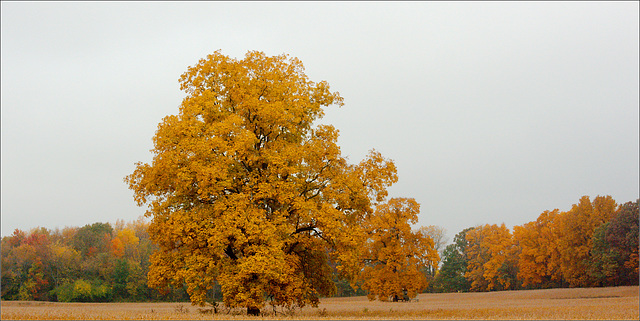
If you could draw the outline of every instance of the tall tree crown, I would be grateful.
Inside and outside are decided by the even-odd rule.
[[[149,204],[147,215],[153,217],[148,232],[161,249],[153,257],[148,281],[155,286],[186,283],[193,302],[203,304],[207,290],[216,282],[221,285],[226,306],[243,306],[254,312],[264,305],[266,295],[270,304],[284,306],[317,304],[319,295],[328,295],[335,291],[327,264],[327,256],[339,263],[338,268],[345,276],[354,277],[359,271],[360,245],[366,235],[360,225],[387,196],[386,188],[397,180],[395,165],[374,150],[358,165],[348,164],[337,145],[338,131],[330,125],[313,125],[323,114],[323,107],[343,104],[338,92],[331,92],[326,82],[313,82],[308,79],[299,60],[285,55],[270,57],[260,52],[250,52],[241,60],[233,59],[216,52],[187,70],[180,78],[181,87],[187,94],[180,107],[179,114],[164,117],[154,137],[154,157],[151,164],[138,164],[136,170],[126,178],[139,205]]]

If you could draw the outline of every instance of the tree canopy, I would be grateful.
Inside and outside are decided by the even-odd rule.
[[[389,202],[378,206],[373,216],[367,223],[366,228],[369,235],[367,246],[368,251],[365,255],[365,266],[362,275],[364,289],[368,291],[368,298],[373,299],[378,298],[383,301],[413,298],[427,286],[427,280],[423,271],[427,268],[436,269],[439,258],[432,239],[419,231],[412,231],[411,223],[417,223],[417,215],[419,211],[419,205],[414,199],[400,198],[391,198]]]
[[[217,282],[221,285],[225,306],[246,308],[254,315],[267,303],[283,307],[317,305],[319,296],[332,294],[335,290],[327,260],[336,261],[338,272],[353,281],[360,272],[363,242],[367,236],[361,225],[373,212],[377,204],[385,200],[388,186],[397,181],[396,166],[374,150],[359,164],[348,164],[337,145],[338,131],[331,125],[313,125],[322,116],[324,107],[344,104],[338,92],[332,92],[326,82],[309,81],[300,60],[284,55],[269,57],[253,50],[240,60],[215,52],[188,69],[180,78],[181,87],[187,94],[179,109],[179,114],[164,117],[154,137],[153,160],[150,164],[138,163],[134,172],[126,178],[138,204],[150,206],[146,216],[152,217],[148,232],[160,248],[152,257],[149,278],[150,284],[157,287],[185,283],[193,303],[205,304],[207,291]]]

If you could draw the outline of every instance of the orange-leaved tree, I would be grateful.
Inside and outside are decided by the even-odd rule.
[[[427,267],[434,269],[437,265],[439,258],[432,239],[418,231],[412,231],[411,224],[417,223],[419,210],[419,205],[413,198],[392,198],[387,203],[381,204],[377,207],[371,219],[367,221],[365,226],[369,236],[367,243],[368,252],[364,255],[366,264],[361,276],[363,281],[362,287],[368,291],[368,297],[371,301],[377,298],[382,301],[387,301],[391,298],[396,301],[400,298],[413,298],[428,285],[423,270]]]
[[[467,269],[465,276],[471,283],[471,291],[478,291],[503,290],[516,288],[517,270],[517,261],[519,249],[513,240],[513,236],[503,222],[500,226],[485,224],[487,225],[477,227],[467,232],[466,237],[469,243],[468,254],[469,259]]]
[[[522,287],[532,286],[545,288],[559,286],[562,278],[559,270],[560,256],[557,246],[558,241],[556,228],[559,217],[559,209],[551,211],[545,211],[541,213],[536,221],[530,222],[523,225],[514,227],[514,237],[521,250],[518,263],[518,277],[522,282]]]
[[[138,163],[134,172],[125,178],[140,205],[148,204],[147,216],[152,217],[148,233],[160,249],[151,258],[149,285],[156,287],[185,284],[193,304],[205,305],[207,292],[217,282],[222,288],[224,304],[229,307],[246,307],[248,314],[258,314],[268,301],[274,308],[317,305],[319,296],[332,294],[335,290],[328,261],[337,262],[339,271],[352,280],[360,271],[361,244],[366,238],[361,226],[376,205],[387,197],[386,188],[397,180],[395,165],[374,150],[358,165],[348,164],[337,145],[338,131],[331,125],[313,125],[323,114],[323,107],[342,104],[343,99],[324,82],[309,81],[301,61],[286,55],[272,56],[253,51],[240,60],[215,52],[188,69],[180,78],[181,87],[187,94],[179,108],[179,114],[164,117],[154,137],[153,161],[149,164]]]
[[[591,202],[588,196],[583,196],[580,200],[578,204],[574,204],[570,210],[563,213],[560,217],[558,229],[558,250],[560,254],[560,260],[559,269],[564,279],[568,282],[570,287],[583,287],[593,285],[587,272],[589,267],[590,253],[593,243],[592,237],[596,229],[601,225],[609,221],[615,216],[617,208],[617,204],[611,196],[598,196]]]

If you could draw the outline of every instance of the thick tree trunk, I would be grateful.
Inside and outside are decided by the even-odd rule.
[[[258,308],[248,307],[247,310],[247,315],[258,316],[260,315],[260,309]]]

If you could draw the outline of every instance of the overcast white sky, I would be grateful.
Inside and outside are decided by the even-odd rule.
[[[2,2],[1,46],[1,204],[2,236],[10,235],[15,228],[80,226],[96,222],[131,221],[146,211],[136,206],[123,178],[133,171],[135,161],[151,162],[152,137],[163,116],[176,113],[184,94],[179,90],[178,77],[191,65],[215,50],[241,59],[248,50],[258,50],[270,55],[286,53],[302,60],[311,81],[325,80],[346,99],[344,108],[331,107],[322,122],[334,124],[341,132],[340,145],[353,164],[359,162],[372,147],[396,162],[400,181],[391,188],[391,196],[413,197],[421,204],[420,225],[440,225],[447,230],[449,239],[464,228],[484,223],[518,225],[535,220],[543,210],[567,210],[583,196],[611,195],[619,204],[639,198],[638,2],[196,2]]]

